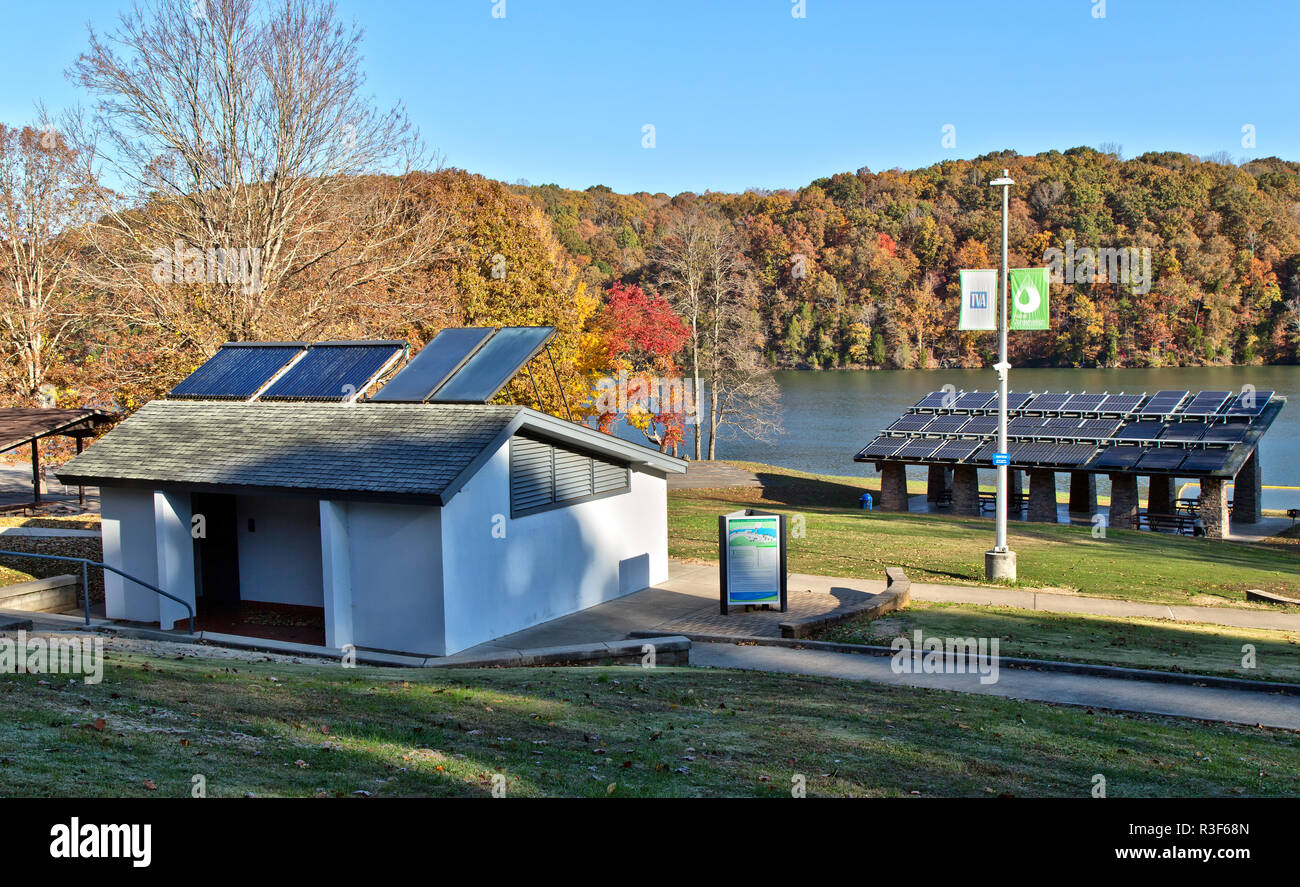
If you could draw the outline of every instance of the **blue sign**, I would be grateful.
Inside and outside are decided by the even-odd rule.
[[[995,452],[993,455],[992,464],[995,466],[1010,466],[1009,453],[1005,452]]]
[[[969,295],[969,308],[983,310],[988,308],[988,291],[971,291]]]

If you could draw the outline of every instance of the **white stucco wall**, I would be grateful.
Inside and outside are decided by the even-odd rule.
[[[323,606],[320,516],[318,500],[306,498],[281,498],[258,496],[239,496],[236,500],[236,526],[239,557],[240,597],[244,600],[318,607]],[[249,531],[250,518],[255,529]]]
[[[503,445],[442,511],[446,648],[448,654],[594,605],[668,579],[666,483],[662,476],[633,470],[629,493],[511,519],[509,497],[509,444]],[[496,538],[493,527],[504,526],[505,538]]]
[[[440,512],[438,507],[354,502],[322,503],[325,537],[316,564],[325,563],[327,642],[336,647],[348,643],[368,648],[435,655],[444,654]],[[350,638],[346,625],[350,618]]]
[[[153,584],[158,585],[154,492],[150,490],[105,487],[100,489],[102,539],[104,562]],[[159,615],[158,595],[106,570],[104,574],[106,614],[109,618],[146,622],[158,621]]]

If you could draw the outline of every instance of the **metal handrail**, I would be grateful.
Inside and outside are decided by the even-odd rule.
[[[193,606],[188,602],[166,592],[161,589],[106,563],[94,561],[90,559],[71,556],[57,556],[27,552],[5,551],[0,549],[0,556],[8,556],[77,562],[81,563],[85,622],[88,627],[91,620],[88,581],[88,567],[95,566],[111,571],[116,574],[183,606],[187,610],[190,634],[194,634],[194,624],[195,614]]]

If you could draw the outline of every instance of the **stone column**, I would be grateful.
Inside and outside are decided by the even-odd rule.
[[[1174,491],[1176,485],[1174,477],[1153,475],[1149,479],[1149,485],[1147,501],[1147,514],[1171,515],[1175,513]]]
[[[1222,538],[1230,532],[1227,502],[1227,484],[1223,478],[1205,477],[1201,479],[1201,502],[1198,515],[1204,526],[1206,538]]]
[[[1008,468],[1008,508],[1009,516],[1019,517],[1019,512],[1023,506],[1023,480],[1021,470]]]
[[[953,513],[958,515],[975,516],[980,515],[979,502],[979,488],[978,469],[973,466],[959,465],[954,468],[952,495]]]
[[[1233,505],[1231,518],[1234,523],[1255,524],[1261,520],[1262,476],[1260,466],[1258,448],[1252,452],[1234,480],[1234,488]]]
[[[908,501],[906,477],[906,466],[899,462],[884,462],[881,474],[881,490],[879,506],[882,510],[899,511],[908,511]]]
[[[1122,529],[1137,529],[1139,500],[1136,475],[1124,473],[1113,473],[1109,475],[1111,486],[1111,496],[1108,525],[1113,528]]]
[[[1068,510],[1072,513],[1085,513],[1091,515],[1097,513],[1097,497],[1096,476],[1092,473],[1077,471],[1072,471],[1070,478],[1070,489]]]
[[[935,464],[928,467],[927,501],[934,503],[940,501],[943,493],[950,491],[950,467],[943,465]]]
[[[1034,468],[1029,470],[1029,491],[1028,520],[1053,523],[1057,522],[1057,510],[1055,473],[1052,469]]]

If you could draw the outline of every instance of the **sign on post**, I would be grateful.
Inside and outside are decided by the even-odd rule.
[[[997,316],[998,270],[960,270],[961,305],[959,323],[959,330],[993,330],[997,328]]]
[[[1049,328],[1048,296],[1049,292],[1050,270],[1046,268],[1031,268],[1027,269],[1010,269],[1009,274],[1009,288],[1008,328],[1014,330],[1045,330]]]
[[[992,464],[995,466],[1010,466],[1009,453],[1007,452],[994,452],[992,460]]]
[[[720,584],[720,614],[727,615],[729,605],[766,605],[779,604],[780,611],[785,612],[787,603],[786,516],[749,509],[719,516]]]

